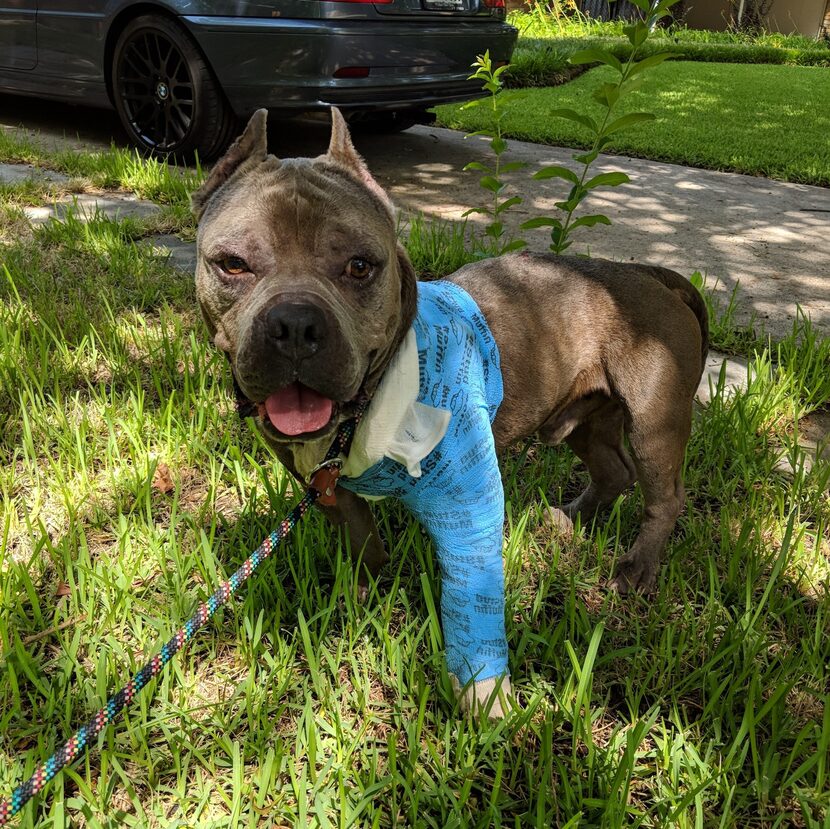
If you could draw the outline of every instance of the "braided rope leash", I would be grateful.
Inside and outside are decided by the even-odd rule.
[[[341,465],[339,454],[347,454],[358,423],[367,406],[367,401],[360,401],[354,418],[343,423],[325,458],[311,477],[311,482],[302,499],[281,523],[246,560],[227,581],[220,585],[208,600],[201,603],[193,615],[160,650],[154,657],[141,668],[125,686],[109,699],[106,705],[101,709],[47,760],[38,767],[29,779],[15,788],[8,800],[0,801],[0,826],[4,826],[34,796],[65,767],[71,764],[95,737],[102,732],[137,695],[193,637],[219,609],[229,600],[296,525],[316,501],[325,504],[334,504],[334,490]]]

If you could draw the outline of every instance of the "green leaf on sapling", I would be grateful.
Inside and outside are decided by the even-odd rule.
[[[597,125],[593,118],[575,111],[575,110],[567,108],[554,108],[548,113],[552,117],[560,117],[585,126],[593,132],[597,133]]]
[[[606,126],[603,131],[604,135],[607,136],[618,131],[643,122],[654,120],[656,116],[652,113],[642,112],[631,112],[616,119]]]
[[[523,202],[522,197],[514,196],[502,202],[495,208],[494,213],[496,215],[498,215],[512,207]]]
[[[571,55],[568,60],[570,64],[580,65],[594,63],[603,63],[613,68],[618,72],[622,72],[622,66],[618,58],[606,50],[597,48],[590,48],[588,49],[580,50]]]
[[[479,182],[480,186],[485,189],[486,189],[495,194],[499,193],[505,185],[493,176],[488,175],[482,177]]]
[[[616,171],[596,175],[583,185],[584,190],[589,190],[601,186],[609,186],[613,187],[630,182],[630,178],[625,173]]]
[[[520,228],[524,230],[535,229],[542,227],[555,227],[562,228],[562,223],[558,218],[552,217],[537,217],[526,221],[521,224]]]
[[[534,173],[532,177],[535,180],[546,180],[552,178],[560,178],[574,184],[579,183],[579,177],[571,170],[563,166],[557,165],[549,165]]]
[[[468,163],[463,167],[463,171],[477,171],[487,173],[492,173],[491,169],[482,163],[477,161],[473,161]]]
[[[611,221],[607,216],[600,214],[594,214],[578,217],[570,226],[571,230],[581,226],[592,227],[598,224],[611,225]]]

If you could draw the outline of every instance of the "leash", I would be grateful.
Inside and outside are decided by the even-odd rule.
[[[357,426],[368,405],[368,400],[360,399],[354,417],[342,424],[334,441],[324,459],[312,473],[309,485],[302,499],[281,523],[246,560],[227,581],[220,585],[207,601],[201,603],[194,614],[159,651],[156,655],[139,670],[126,685],[108,700],[106,705],[101,709],[46,761],[37,768],[30,778],[15,788],[8,800],[0,801],[0,826],[4,826],[34,796],[64,768],[72,763],[95,737],[102,732],[137,695],[193,637],[248,579],[302,518],[315,502],[325,505],[333,505],[336,499],[335,491],[342,464],[339,458],[341,453],[347,455]]]

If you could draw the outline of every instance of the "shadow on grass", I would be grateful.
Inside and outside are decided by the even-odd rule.
[[[798,542],[792,526],[784,524],[785,543],[776,552],[739,500],[748,496],[742,485],[733,490],[733,505],[720,503],[720,514],[705,510],[697,496],[718,476],[716,457],[688,475],[691,504],[675,535],[656,597],[622,600],[605,593],[602,585],[610,570],[609,557],[621,555],[638,526],[639,498],[631,492],[587,532],[570,541],[548,537],[539,522],[539,496],[554,480],[562,491],[574,463],[568,452],[532,445],[508,459],[505,468],[508,508],[508,625],[514,681],[525,702],[533,700],[536,727],[521,718],[501,726],[496,742],[510,762],[550,769],[551,793],[590,766],[597,776],[577,786],[579,798],[594,798],[585,815],[602,816],[620,755],[619,736],[639,721],[653,722],[642,736],[647,757],[655,717],[663,730],[699,729],[711,740],[743,757],[730,772],[747,785],[755,775],[749,744],[762,739],[785,760],[766,783],[774,795],[811,739],[818,741],[823,711],[816,663],[823,659],[813,634],[826,609],[826,599],[797,594],[784,559]],[[214,654],[238,649],[256,674],[279,639],[294,649],[295,687],[277,707],[287,719],[288,734],[272,723],[254,742],[289,738],[305,699],[314,698],[324,721],[331,687],[349,688],[365,665],[353,650],[364,637],[403,653],[402,674],[382,680],[379,695],[362,703],[364,716],[397,723],[402,766],[429,767],[419,786],[427,808],[436,810],[458,770],[449,756],[444,774],[419,750],[411,756],[412,699],[426,699],[428,722],[456,716],[441,660],[440,639],[429,638],[435,624],[421,586],[428,585],[434,603],[440,589],[435,562],[421,534],[402,508],[395,505],[377,510],[393,558],[380,580],[378,593],[366,609],[355,606],[353,568],[319,515],[308,519],[250,587],[237,610],[223,613],[201,643],[196,642],[182,670],[210,674]],[[184,519],[185,538],[202,537],[213,560],[196,566],[206,595],[217,567],[230,573],[273,527],[295,496],[266,483],[267,467],[261,467],[262,495],[249,501],[234,519],[223,522],[215,513],[199,511]],[[573,676],[598,627],[604,630],[596,659],[590,666],[590,723],[583,721]],[[32,733],[32,716],[19,710],[6,719],[5,742],[18,749]],[[55,650],[45,643],[32,655],[29,670],[48,686]],[[522,775],[514,794],[515,812],[530,813],[541,796]],[[176,588],[176,574],[166,580],[177,619],[187,617],[193,589]],[[476,790],[492,791],[494,768],[489,761],[464,773]],[[208,706],[214,727],[220,727],[240,704],[238,697],[222,703],[222,694]],[[747,481],[762,475],[776,460],[771,446],[742,471]],[[63,732],[65,712],[37,714],[38,731]],[[329,701],[351,713],[350,690]],[[20,695],[37,700],[38,686],[22,681]],[[691,448],[690,465],[700,460],[700,438]],[[712,794],[709,807],[716,811],[726,794]],[[697,423],[696,432],[712,427],[712,418]],[[170,501],[156,492],[155,503]],[[17,637],[37,632],[17,629]],[[181,726],[189,733],[199,722]],[[709,782],[717,790],[717,771]]]

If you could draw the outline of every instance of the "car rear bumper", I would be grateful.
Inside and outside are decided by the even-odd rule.
[[[348,109],[384,109],[421,108],[435,104],[473,98],[481,94],[481,83],[467,80],[474,58],[488,49],[494,61],[508,61],[516,43],[517,30],[499,21],[426,23],[401,21],[285,20],[215,17],[182,17],[216,73],[234,111],[242,117],[259,107],[275,109],[314,109],[335,105]],[[358,78],[335,77],[336,71],[349,67],[367,67],[369,76]]]

